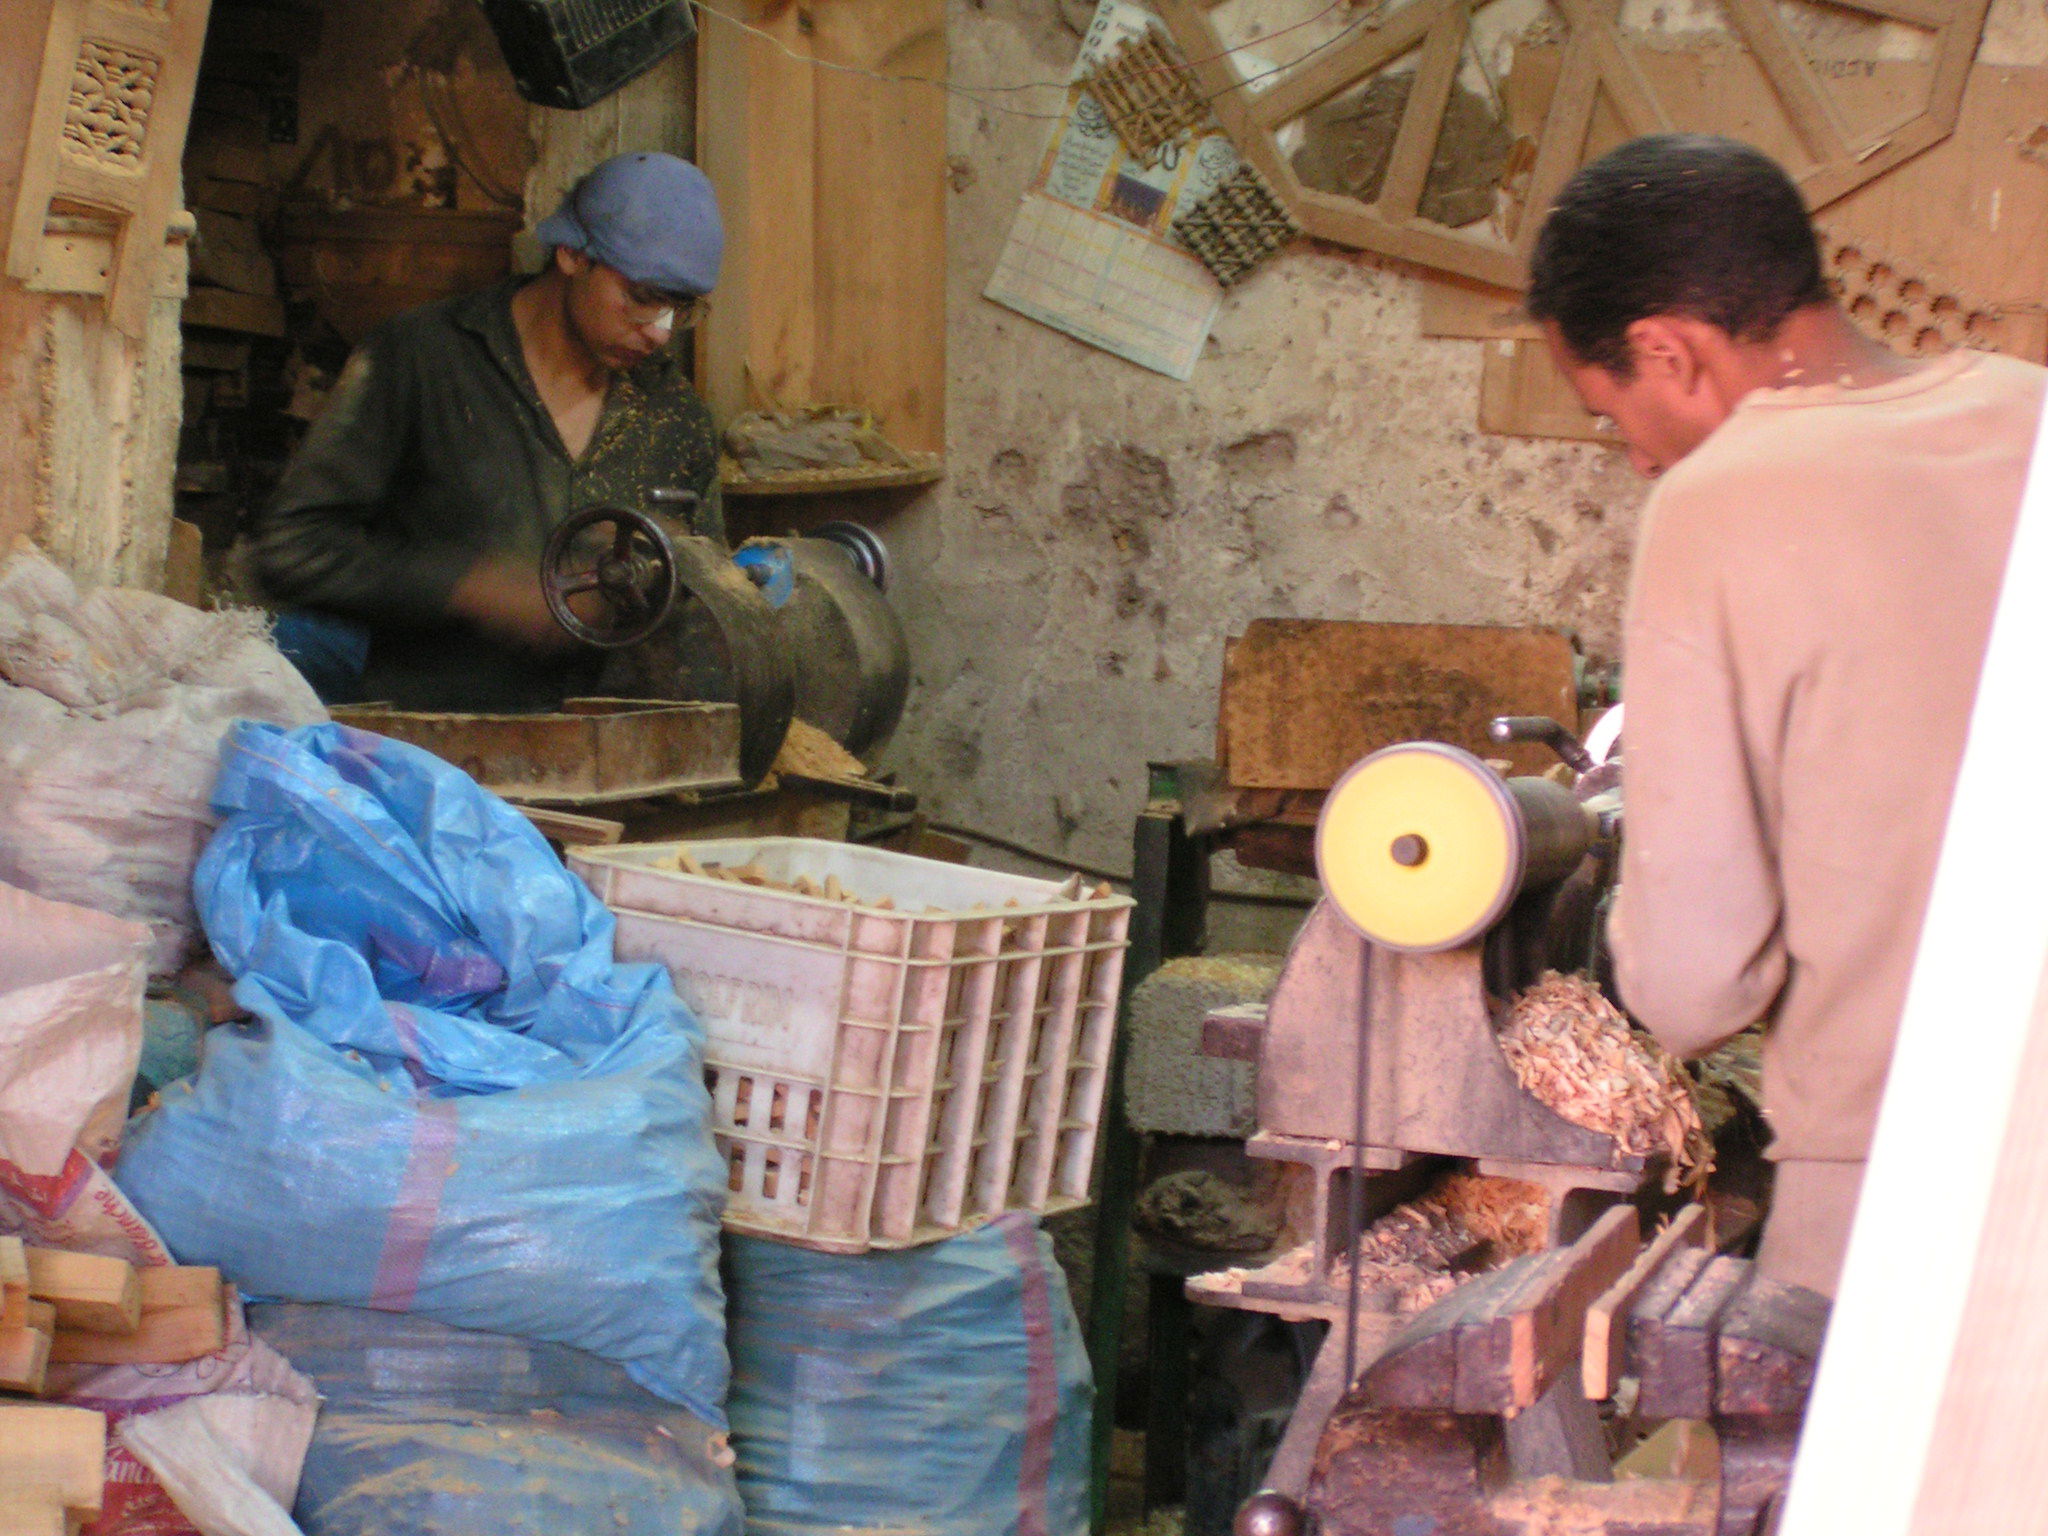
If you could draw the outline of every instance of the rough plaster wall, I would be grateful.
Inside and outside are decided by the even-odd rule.
[[[1545,624],[1577,630],[1593,654],[1612,656],[1641,484],[1616,456],[1598,446],[1485,436],[1475,428],[1479,345],[1419,338],[1419,284],[1396,267],[1332,247],[1297,246],[1230,295],[1195,379],[1184,385],[1124,363],[980,298],[1014,210],[1045,143],[1047,124],[997,114],[956,98],[951,119],[949,466],[946,480],[887,523],[916,661],[915,691],[890,757],[937,815],[1113,869],[1128,868],[1131,820],[1146,796],[1145,761],[1212,755],[1223,640],[1259,616]],[[1078,45],[1050,0],[955,0],[951,14],[952,78],[961,83],[1063,79]],[[1048,111],[1057,96],[1002,97]]]

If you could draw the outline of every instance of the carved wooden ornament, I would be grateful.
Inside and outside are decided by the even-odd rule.
[[[1457,229],[1425,219],[1418,211],[1470,31],[1474,0],[1412,0],[1248,92],[1209,13],[1218,0],[1152,0],[1241,155],[1255,166],[1308,234],[1501,288],[1519,290],[1543,215],[1583,159],[1597,103],[1603,93],[1632,135],[1686,128],[1713,132],[1716,123],[1674,122],[1619,33],[1616,0],[1553,0],[1569,31],[1559,78],[1537,141],[1527,188],[1504,233],[1488,222]],[[1925,29],[1933,42],[1932,84],[1924,107],[1905,119],[1863,134],[1848,128],[1806,54],[1770,0],[1718,0],[1736,37],[1757,62],[1812,163],[1792,171],[1811,207],[1818,209],[1884,173],[1952,133],[1989,0],[1838,0],[1845,9]],[[1377,197],[1367,203],[1305,186],[1279,148],[1277,131],[1413,51],[1419,51],[1416,71]]]
[[[8,232],[6,274],[23,282],[35,276],[54,202],[75,205],[112,218],[117,223],[107,281],[108,314],[117,330],[139,337],[145,327],[171,222],[178,210],[179,165],[190,114],[210,0],[56,0],[45,42],[20,186]]]

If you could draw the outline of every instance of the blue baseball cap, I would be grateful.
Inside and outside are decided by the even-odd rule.
[[[619,154],[595,167],[574,185],[556,210],[534,232],[541,245],[581,251],[636,283],[671,293],[697,295],[712,291],[719,274],[725,239],[713,187],[699,168],[679,158],[657,151]]]

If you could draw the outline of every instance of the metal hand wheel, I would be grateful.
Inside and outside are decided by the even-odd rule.
[[[570,635],[592,645],[613,650],[633,646],[655,634],[674,608],[679,592],[677,553],[668,533],[656,519],[644,513],[616,507],[595,507],[570,517],[557,527],[547,543],[542,562],[542,586],[551,614]],[[607,612],[604,621],[588,622],[572,608],[570,598],[595,592]],[[596,538],[588,537],[592,530],[609,530]]]

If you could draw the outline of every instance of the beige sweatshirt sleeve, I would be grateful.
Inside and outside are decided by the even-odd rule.
[[[1666,484],[1652,497],[1634,574],[1624,641],[1624,839],[1621,882],[1611,932],[1620,991],[1628,1010],[1668,1048],[1683,1057],[1704,1053],[1768,1013],[1784,985],[1788,969],[1766,791],[1773,778],[1755,759],[1744,729],[1744,684],[1730,652],[1721,596],[1722,571],[1730,552],[1717,547],[1711,514],[1687,505],[1677,486]]]

